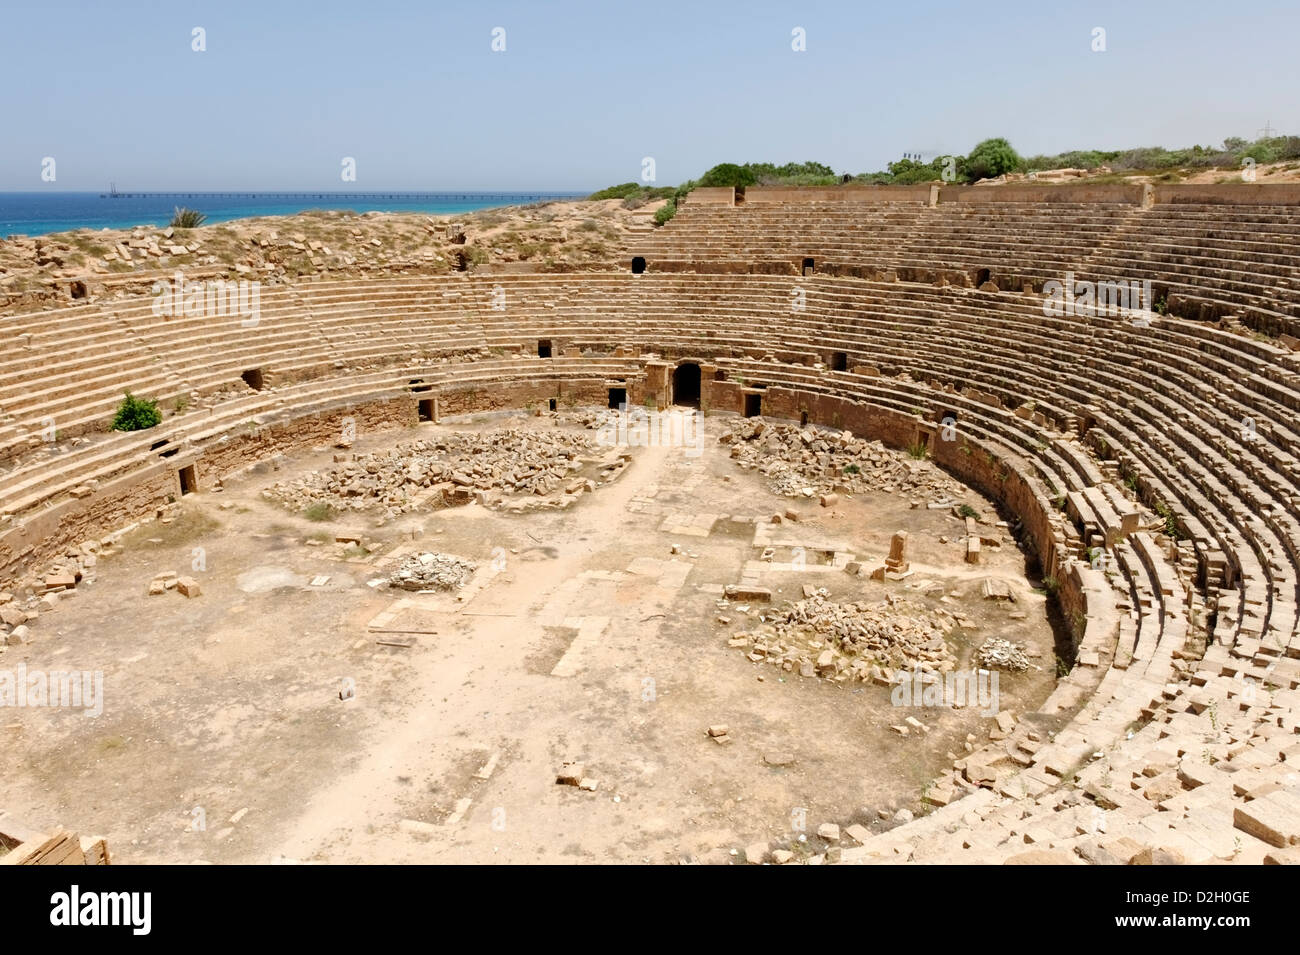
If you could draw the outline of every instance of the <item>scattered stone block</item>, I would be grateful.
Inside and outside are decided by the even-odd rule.
[[[582,764],[574,762],[564,762],[557,773],[556,785],[580,786],[585,776],[584,768]]]
[[[860,824],[853,824],[845,827],[844,834],[859,844],[865,844],[871,837],[871,832],[864,826]]]
[[[1274,792],[1234,808],[1233,817],[1234,827],[1272,846],[1280,848],[1300,844],[1300,814],[1293,803],[1300,802],[1293,797],[1286,799],[1287,794],[1283,792]]]

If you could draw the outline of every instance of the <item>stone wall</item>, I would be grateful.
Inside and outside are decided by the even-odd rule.
[[[723,205],[730,206],[735,205],[735,187],[702,187],[692,190],[685,201],[689,204]]]
[[[938,200],[942,203],[986,203],[1008,202],[1031,203],[1118,203],[1138,205],[1142,201],[1143,185],[1091,185],[1083,184],[1055,185],[1043,184],[1039,185],[1018,184],[993,186],[943,186]]]
[[[841,202],[927,202],[931,190],[928,184],[906,186],[855,186],[833,187],[748,187],[745,192],[744,203],[826,201]]]
[[[198,491],[212,490],[222,479],[276,455],[341,441],[348,418],[357,434],[405,426],[415,422],[416,406],[413,399],[403,397],[375,401],[287,418],[250,429],[235,430],[186,449],[170,458],[159,458],[103,484],[84,497],[68,499],[35,514],[24,517],[0,535],[0,589],[6,589],[27,574],[41,569],[50,559],[89,539],[98,539],[155,513],[159,508],[181,497],[179,470],[192,465],[196,471]]]
[[[1158,185],[1154,187],[1155,204],[1300,204],[1300,184],[1233,183],[1229,184],[1203,185],[1188,184],[1182,185]]]

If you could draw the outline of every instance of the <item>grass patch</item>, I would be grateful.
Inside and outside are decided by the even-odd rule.
[[[303,516],[312,521],[319,522],[331,521],[336,517],[333,506],[325,502],[317,502],[310,505],[303,510]]]

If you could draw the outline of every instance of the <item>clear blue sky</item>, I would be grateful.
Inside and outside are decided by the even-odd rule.
[[[634,2],[363,0],[172,2],[6,2],[0,14],[0,191],[135,189],[591,189],[639,177],[643,156],[656,158],[658,184],[675,184],[719,162],[822,160],[843,173],[876,170],[905,152],[966,152],[979,139],[1003,134],[1025,155],[1076,148],[1216,144],[1232,134],[1252,139],[1267,120],[1283,132],[1300,132],[1300,3],[1295,0],[1074,2],[1070,0],[960,2]],[[357,182],[339,180],[344,156],[356,158]],[[1107,52],[1091,52],[1091,30],[1106,28]],[[41,182],[41,160],[56,158],[57,182]],[[205,28],[207,52],[191,51],[191,29]],[[791,30],[806,29],[807,52],[791,51]],[[491,30],[506,29],[506,52],[491,51]]]

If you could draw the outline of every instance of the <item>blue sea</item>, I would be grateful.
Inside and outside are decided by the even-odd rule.
[[[435,215],[452,215],[488,208],[537,202],[549,199],[582,198],[585,194],[539,190],[535,192],[351,193],[205,193],[124,194],[109,198],[107,194],[78,192],[0,193],[0,235],[35,235],[79,229],[130,228],[138,225],[165,226],[178,205],[205,212],[208,224],[249,217],[292,214],[313,209],[407,212]]]

